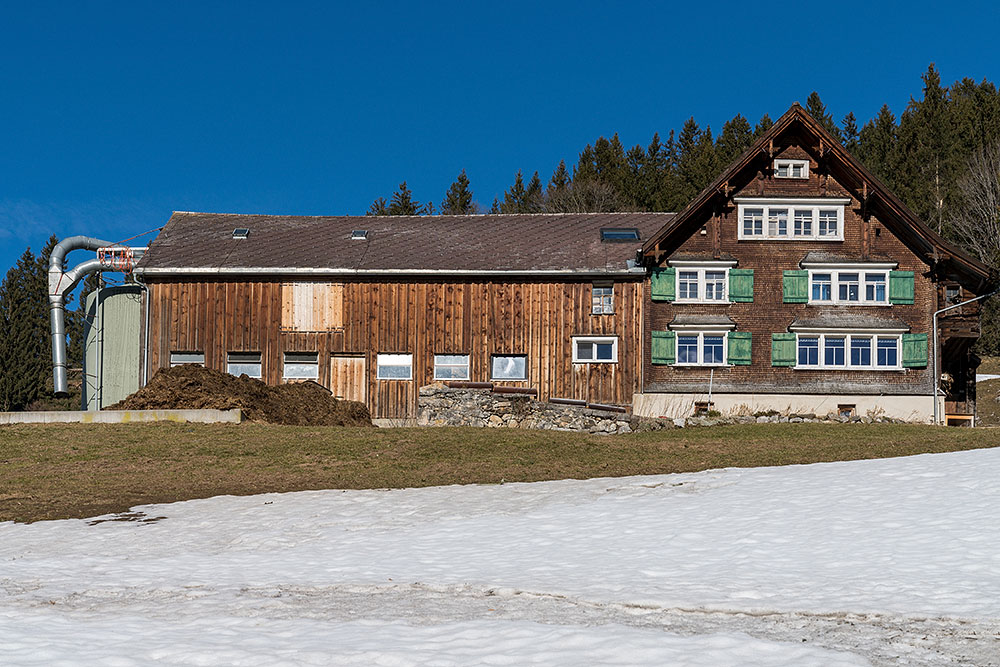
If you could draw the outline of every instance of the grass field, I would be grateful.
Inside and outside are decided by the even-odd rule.
[[[619,436],[593,436],[562,432],[453,428],[354,429],[257,425],[192,425],[161,423],[124,425],[21,425],[0,427],[0,522],[86,517],[121,511],[138,504],[169,502],[220,495],[339,488],[393,488],[453,484],[513,482],[695,471],[723,467],[747,467],[884,457],[1000,446],[1000,430],[941,428],[914,425],[764,424],[681,429]]]

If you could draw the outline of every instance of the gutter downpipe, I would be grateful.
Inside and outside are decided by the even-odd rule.
[[[938,327],[937,323],[939,314],[949,311],[974,302],[988,298],[1000,292],[1000,290],[994,290],[994,291],[957,304],[951,305],[934,312],[932,317],[933,339],[933,345],[932,349],[933,359],[932,397],[933,399],[933,421],[934,425],[939,425],[940,420],[938,404],[940,377],[938,347],[939,342]]]
[[[64,314],[65,306],[65,294],[73,289],[85,275],[102,269],[104,265],[96,258],[81,263],[68,272],[63,271],[66,255],[73,250],[80,249],[95,250],[99,248],[113,246],[117,244],[86,236],[73,236],[65,239],[55,246],[50,255],[48,278],[48,286],[53,368],[53,381],[54,394],[61,397],[68,396],[68,389],[66,369],[66,348]]]

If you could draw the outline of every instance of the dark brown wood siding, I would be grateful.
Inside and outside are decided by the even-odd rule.
[[[272,385],[281,382],[284,351],[318,352],[320,383],[330,387],[330,357],[335,354],[357,354],[365,356],[368,404],[375,418],[415,418],[418,387],[432,382],[434,354],[469,354],[472,381],[490,381],[492,354],[525,354],[528,380],[503,385],[537,387],[540,398],[563,397],[630,406],[641,379],[642,280],[614,281],[615,314],[591,315],[592,282],[407,281],[374,280],[331,284],[331,294],[343,295],[343,327],[325,331],[296,331],[282,328],[284,280],[220,280],[193,278],[150,281],[150,373],[168,365],[171,351],[204,351],[207,367],[225,371],[229,351],[261,352],[263,380]],[[576,335],[618,336],[618,362],[610,364],[573,364],[571,338]],[[375,380],[377,353],[413,353],[413,380]]]

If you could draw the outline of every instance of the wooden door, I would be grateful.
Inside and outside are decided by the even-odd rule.
[[[334,396],[338,398],[366,403],[367,395],[367,380],[365,370],[365,357],[356,355],[332,355],[331,360],[330,389]]]

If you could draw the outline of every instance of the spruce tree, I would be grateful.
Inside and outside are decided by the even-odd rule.
[[[441,212],[445,215],[459,215],[472,214],[476,212],[476,208],[473,199],[473,194],[469,186],[470,184],[464,168],[450,187],[444,199],[441,204]]]
[[[726,122],[716,142],[715,149],[719,163],[723,165],[728,165],[751,146],[753,139],[753,131],[747,119],[738,113],[734,118]]]
[[[753,138],[755,140],[765,133],[773,124],[773,122],[769,115],[765,113],[760,119],[754,129]]]
[[[387,203],[384,197],[378,197],[367,210],[366,215],[375,216],[388,215],[388,208]]]
[[[22,255],[15,266],[10,269],[0,287],[0,411],[26,410],[30,403],[42,396],[50,369],[47,291],[47,259],[55,240],[53,236],[40,257],[36,258],[29,248]]]
[[[392,196],[387,211],[387,215],[399,216],[406,215],[410,216],[423,213],[420,203],[412,198],[412,193],[408,188],[405,180],[399,184],[399,188]]]
[[[842,138],[844,147],[853,154],[857,153],[858,146],[859,130],[858,130],[856,118],[853,112],[849,112],[842,121]]]
[[[883,105],[876,117],[865,124],[859,134],[856,156],[872,173],[892,188],[897,174],[895,167],[897,148],[897,129],[896,120],[888,105]]]
[[[806,111],[826,129],[837,141],[841,140],[841,133],[834,120],[831,114],[827,112],[825,105],[822,102],[818,93],[814,91],[808,96],[806,107]]]
[[[565,160],[560,160],[559,164],[553,173],[547,188],[547,192],[550,196],[554,192],[562,191],[570,184],[570,177],[565,164]]]

